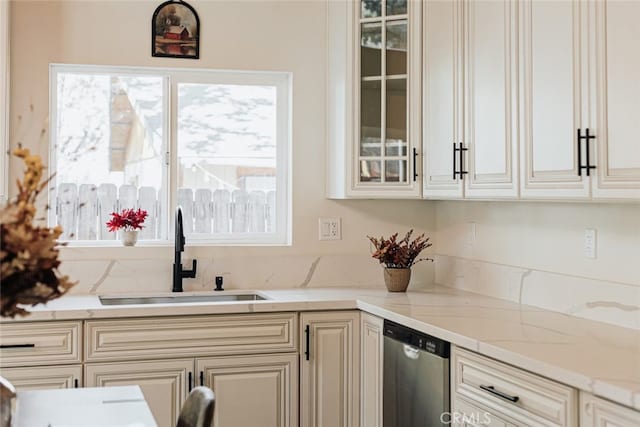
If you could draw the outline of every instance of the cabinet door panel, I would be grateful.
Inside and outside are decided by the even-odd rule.
[[[594,33],[600,36],[596,39],[597,83],[597,123],[595,143],[598,147],[596,182],[593,187],[593,193],[595,198],[640,198],[640,98],[640,48],[640,27],[637,20],[640,15],[640,1],[599,1],[594,3],[597,29]]]
[[[359,353],[359,319],[359,312],[333,312],[329,313],[301,313],[302,328],[301,333],[304,342],[305,335],[304,328],[309,325],[309,361],[305,356],[304,351],[301,351],[301,379],[300,383],[301,425],[307,427],[356,427],[359,423],[359,369],[358,365]]]
[[[468,174],[465,178],[466,183],[465,197],[516,197],[518,193],[517,166],[518,162],[517,115],[517,49],[517,28],[516,4],[511,1],[498,1],[466,0],[465,5],[465,58],[466,128],[464,140],[468,149]]]
[[[200,358],[196,360],[196,372],[202,372],[205,385],[213,389],[216,401],[216,408],[214,414],[214,426],[227,427],[259,426],[266,427],[294,427],[298,425],[298,358],[298,354],[276,355],[271,354],[248,357],[234,357]]]
[[[457,1],[424,1],[423,82],[423,136],[425,157],[424,162],[424,196],[436,198],[462,198],[462,181],[453,178],[453,143],[461,142],[462,134],[460,127],[462,122],[461,81],[462,66],[460,54],[461,36],[461,3]]]
[[[579,164],[576,132],[578,128],[588,127],[583,119],[582,102],[587,97],[582,78],[582,40],[581,13],[587,2],[563,0],[554,1],[524,0],[521,4],[521,91],[522,97],[521,138],[523,142],[521,151],[522,196],[528,198],[589,198],[589,181],[586,176],[578,177]]]
[[[637,427],[640,423],[640,412],[613,403],[596,397],[586,392],[581,392],[580,397],[580,427]]]
[[[82,369],[81,365],[73,365],[69,366],[46,366],[19,368],[5,368],[0,371],[0,375],[6,378],[13,384],[17,391],[21,391],[64,388],[72,388],[76,386],[76,380],[78,386],[82,386]]]
[[[382,415],[383,405],[383,320],[379,318],[366,313],[361,313],[361,353],[362,357],[361,376],[361,410],[360,423],[361,427],[382,427],[383,419]]]
[[[134,385],[140,386],[153,415],[159,427],[170,427],[174,426],[188,390],[187,378],[188,374],[193,371],[194,363],[193,358],[158,361],[147,361],[108,363],[91,363],[85,365],[85,386],[90,387],[100,387]]]

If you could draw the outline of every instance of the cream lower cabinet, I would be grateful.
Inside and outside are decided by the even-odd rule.
[[[188,376],[191,375],[193,381],[193,370],[194,362],[192,358],[185,359],[104,363],[91,363],[85,365],[85,387],[100,387],[134,385],[139,385],[159,427],[169,427],[174,426],[181,407],[189,390]]]
[[[359,345],[360,315],[358,311],[301,313],[300,318],[301,325],[300,334],[301,341],[300,360],[300,417],[301,427],[359,427],[359,364],[360,356]]]
[[[61,366],[45,366],[31,367],[11,368],[1,369],[0,374],[11,382],[17,391],[37,390],[63,388],[72,388],[82,386],[82,365]]]
[[[443,421],[455,427],[483,427],[487,426],[494,427],[517,427],[517,424],[510,423],[489,412],[474,405],[465,400],[458,397],[453,397],[451,405],[451,413],[443,416]]]
[[[451,368],[452,417],[457,417],[461,426],[482,424],[483,419],[488,419],[492,426],[526,425],[543,427],[558,426],[574,427],[578,425],[577,406],[578,402],[576,390],[569,387],[463,349],[455,347],[452,353]],[[472,422],[460,418],[458,412],[472,416]]]
[[[298,423],[297,400],[298,369],[297,358],[297,313],[267,313],[260,314],[168,317],[130,319],[90,320],[85,322],[85,386],[140,385],[159,427],[174,426],[181,407],[191,388],[201,384],[211,387],[216,395],[215,427],[242,427],[254,425],[269,427],[296,427]]]
[[[594,396],[589,393],[580,392],[580,427],[635,427],[640,426],[640,411],[636,411]]]
[[[224,427],[231,426],[291,427],[298,425],[298,354],[270,354],[241,357],[200,358],[196,359],[196,371],[199,377],[198,381],[214,390],[216,399],[214,417],[214,426]]]
[[[80,341],[82,328],[81,322],[69,321],[59,322],[20,322],[3,324],[0,330],[0,374],[12,382],[18,391],[36,389],[68,388],[82,386],[81,348]]]
[[[363,312],[361,315],[361,341],[361,358],[360,381],[361,398],[360,419],[360,427],[382,427],[383,419],[383,319],[377,317]]]

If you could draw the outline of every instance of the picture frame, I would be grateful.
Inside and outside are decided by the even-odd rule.
[[[168,0],[159,5],[154,11],[151,24],[152,28],[151,41],[152,57],[162,57],[192,59],[199,59],[200,21],[197,13],[193,7],[187,3],[181,0]]]

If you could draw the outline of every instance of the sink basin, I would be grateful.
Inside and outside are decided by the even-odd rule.
[[[120,305],[175,304],[191,303],[214,302],[254,301],[266,300],[267,298],[257,294],[224,294],[202,295],[149,296],[135,297],[98,297],[103,305]]]

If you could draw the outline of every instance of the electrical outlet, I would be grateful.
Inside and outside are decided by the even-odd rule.
[[[470,222],[468,223],[467,224],[467,228],[466,232],[467,236],[467,247],[471,248],[475,245],[476,239],[476,223],[474,222]]]
[[[584,257],[594,259],[596,258],[597,240],[596,229],[585,229],[584,238]]]
[[[319,218],[319,240],[341,240],[341,218]]]

